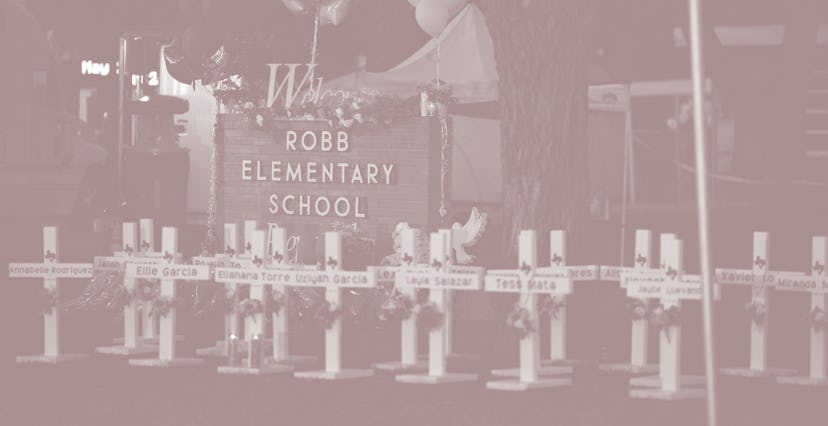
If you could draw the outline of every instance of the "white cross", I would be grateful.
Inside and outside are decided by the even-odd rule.
[[[342,290],[346,288],[371,288],[376,287],[374,273],[363,271],[341,271],[342,257],[342,235],[338,232],[325,232],[325,251],[326,255],[325,270],[311,270],[304,267],[285,269],[274,267],[265,268],[261,274],[261,279],[264,284],[276,287],[292,286],[325,288],[325,301],[333,308],[342,310]],[[342,369],[341,362],[342,318],[337,316],[325,333],[325,369],[321,371],[304,371],[295,373],[296,378],[309,378],[330,380],[355,378],[373,375],[373,370],[350,370]]]
[[[178,233],[176,228],[165,226],[162,230],[162,251],[164,255],[165,262],[155,265],[145,265],[127,264],[125,277],[145,279],[155,279],[160,280],[160,288],[159,301],[171,304],[166,312],[162,312],[154,316],[159,317],[159,358],[155,360],[130,359],[130,365],[145,366],[162,366],[203,363],[201,359],[176,358],[176,310],[175,303],[177,282],[198,281],[206,281],[210,279],[210,270],[208,266],[201,266],[176,263],[173,253],[177,253],[178,245]]]
[[[140,327],[141,319],[139,313],[140,295],[136,294],[135,278],[123,275],[123,283],[124,289],[130,296],[130,300],[124,307],[124,329],[123,344],[115,346],[104,346],[96,348],[96,352],[105,354],[126,355],[148,354],[157,351],[155,347],[146,345],[146,341],[140,341]],[[138,252],[139,242],[138,224],[131,222],[123,222],[122,227],[122,251],[114,253],[114,256],[97,256],[93,258],[93,264],[96,272],[103,271],[124,273],[127,264],[158,264],[164,262],[163,253]]]
[[[648,364],[648,348],[649,324],[646,316],[648,312],[647,299],[637,300],[634,306],[645,304],[639,308],[643,311],[643,316],[633,318],[631,328],[631,343],[630,364],[605,364],[600,368],[611,371],[617,370],[635,373],[653,372],[657,371],[657,366]],[[632,274],[650,269],[652,252],[651,247],[652,235],[651,231],[638,229],[635,235],[635,254],[633,267],[601,266],[600,277],[601,281],[616,281],[621,284],[621,274]]]
[[[505,380],[491,381],[486,384],[486,388],[500,390],[523,390],[568,385],[572,383],[570,378],[538,378],[541,372],[540,363],[540,341],[537,331],[538,326],[537,295],[542,294],[561,296],[572,292],[572,281],[567,274],[561,274],[559,270],[549,273],[537,268],[537,233],[532,230],[523,230],[519,236],[519,249],[518,260],[520,267],[514,270],[489,270],[485,277],[485,291],[493,292],[519,293],[519,301],[516,307],[521,315],[525,334],[520,340],[520,363],[517,380]],[[511,372],[506,372],[492,371],[493,375],[511,375]]]
[[[550,234],[550,267],[542,268],[538,271],[551,275],[569,278],[573,283],[598,280],[600,268],[596,265],[566,266],[566,232],[561,230],[552,230]],[[553,296],[561,304],[550,318],[550,363],[555,364],[567,362],[566,313],[566,295],[561,295]]]
[[[722,374],[752,377],[763,377],[795,374],[795,370],[790,369],[768,368],[767,357],[768,350],[769,296],[769,291],[774,285],[779,274],[791,274],[770,270],[769,249],[769,234],[765,232],[753,232],[753,250],[751,259],[752,269],[734,269],[716,268],[716,283],[721,284],[749,286],[751,290],[751,300],[745,309],[750,311],[751,318],[750,325],[750,351],[748,368],[722,368]]]
[[[379,370],[396,372],[419,369],[418,356],[417,315],[414,308],[410,316],[401,320],[400,328],[401,350],[401,358],[399,362],[386,362],[375,364],[375,368]],[[375,273],[377,283],[394,285],[397,272],[424,265],[416,265],[415,261],[420,255],[417,250],[416,237],[417,230],[409,227],[400,231],[400,250],[402,254],[400,266],[385,266],[368,268]],[[399,292],[404,298],[408,298],[412,303],[417,304],[417,288],[401,288],[393,290]]]
[[[60,333],[59,280],[67,278],[74,279],[90,279],[93,275],[93,265],[86,263],[60,263],[58,253],[59,248],[58,237],[58,229],[54,227],[43,227],[43,262],[37,263],[9,263],[8,268],[10,278],[39,278],[43,280],[43,291],[55,300],[55,305],[43,313],[44,323],[44,351],[42,355],[24,356],[17,357],[17,362],[40,362],[55,363],[83,359],[86,355],[74,354],[62,354],[60,350]]]
[[[828,238],[821,236],[812,238],[812,256],[810,274],[783,273],[776,277],[775,288],[779,291],[801,292],[810,294],[810,309],[806,314],[811,322],[810,331],[810,371],[808,377],[777,377],[778,383],[828,386],[828,366],[825,361],[828,351],[826,327],[828,327],[828,322],[825,318],[828,307],[828,276],[826,272],[826,262],[828,262]]]
[[[224,227],[223,244],[223,253],[217,253],[213,256],[196,256],[191,259],[191,264],[208,266],[213,276],[216,268],[242,268],[250,265],[250,256],[246,256],[239,238],[238,225],[234,223],[225,223]],[[238,336],[240,331],[239,322],[239,315],[235,308],[239,302],[238,292],[234,283],[225,283],[223,289],[226,295],[232,293],[232,299],[224,303],[232,303],[233,309],[229,309],[224,312],[224,339],[216,342],[215,346],[197,350],[198,354],[209,355],[219,354],[226,355],[232,336]]]
[[[682,275],[682,243],[674,234],[662,234],[660,243],[662,267],[660,271],[635,272],[622,274],[622,282],[626,282],[627,294],[631,298],[646,299],[652,298],[661,300],[661,308],[665,315],[681,308],[680,300],[700,300],[702,296],[702,285],[700,276]],[[690,380],[681,376],[681,324],[668,324],[661,327],[659,334],[660,341],[659,360],[659,377],[637,377],[630,380],[632,386],[650,386],[656,389],[631,389],[629,395],[633,397],[674,399],[678,397],[687,398],[698,398],[706,396],[704,389],[685,388],[691,384],[700,384],[697,378]]]
[[[450,265],[451,233],[443,231],[430,234],[430,266],[411,267],[397,272],[395,279],[395,287],[402,288],[429,289],[429,302],[443,317],[443,321],[429,332],[429,367],[427,375],[413,374],[398,375],[395,380],[406,383],[428,383],[432,384],[476,380],[476,374],[446,374],[446,341],[445,330],[450,317],[448,312],[451,308],[447,299],[448,292],[457,290],[468,291],[479,290],[482,285],[483,269],[469,266],[461,267]]]

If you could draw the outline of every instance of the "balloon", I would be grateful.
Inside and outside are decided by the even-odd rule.
[[[285,7],[291,12],[298,15],[302,15],[310,13],[314,8],[313,1],[307,0],[282,0]]]
[[[189,85],[198,78],[192,70],[188,63],[184,58],[183,53],[179,47],[174,45],[164,46],[162,51],[166,67],[167,73],[178,82]]]
[[[232,20],[238,16],[239,6],[238,4],[234,4],[231,0],[203,0],[201,9],[206,22],[212,26],[220,26],[229,22],[227,20]]]
[[[449,20],[449,11],[446,5],[440,0],[421,0],[417,6],[415,12],[416,20],[421,29],[435,39],[440,35],[447,25]]]
[[[213,54],[218,50],[220,43],[217,33],[199,24],[195,24],[187,28],[181,35],[181,49],[188,62],[194,64],[201,64],[208,56]]]
[[[336,26],[341,24],[342,22],[348,15],[353,2],[353,0],[323,0],[319,11],[320,23],[322,25],[332,24]]]
[[[449,16],[452,17],[456,15],[465,7],[469,0],[441,0],[447,7],[449,11]]]
[[[178,0],[178,4],[179,8],[182,13],[190,22],[194,22],[200,19],[201,15],[201,0]]]

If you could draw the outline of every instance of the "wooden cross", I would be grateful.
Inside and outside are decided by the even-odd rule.
[[[516,307],[521,315],[525,334],[520,340],[520,365],[516,380],[500,380],[487,382],[486,388],[498,390],[525,390],[569,385],[572,383],[570,378],[538,378],[543,371],[540,366],[540,340],[537,332],[538,320],[537,294],[547,294],[561,296],[572,292],[572,282],[569,277],[563,276],[557,271],[547,273],[537,267],[537,233],[533,230],[522,230],[519,236],[519,253],[518,257],[519,269],[511,270],[490,270],[485,277],[485,291],[493,292],[519,293],[519,301]],[[511,371],[495,371],[491,374],[510,376],[515,374]]]
[[[541,273],[567,278],[574,283],[586,281],[597,281],[599,276],[599,267],[596,265],[566,266],[566,232],[561,230],[552,230],[550,234],[550,266],[539,270]],[[554,365],[583,363],[585,361],[575,361],[567,359],[566,333],[567,329],[566,322],[566,296],[561,294],[553,296],[560,305],[554,315],[550,315],[550,358],[545,363]]]
[[[346,288],[371,288],[375,287],[374,273],[362,271],[341,271],[342,259],[342,235],[338,232],[325,232],[325,270],[291,269],[274,269],[266,270],[264,280],[266,284],[274,286],[297,286],[321,288],[325,288],[325,299],[331,309],[342,309],[342,291]],[[341,363],[342,322],[341,316],[336,316],[325,331],[325,369],[320,371],[304,371],[295,373],[295,377],[330,380],[347,379],[365,377],[373,375],[373,370],[359,370],[343,369]]]
[[[776,281],[776,277],[780,272],[770,271],[769,252],[769,234],[765,232],[753,232],[753,250],[751,258],[752,269],[734,269],[716,268],[716,283],[723,284],[749,286],[751,290],[751,301],[746,307],[752,317],[750,323],[750,347],[749,364],[747,368],[725,368],[721,369],[722,374],[749,377],[765,377],[772,376],[793,375],[797,372],[793,369],[773,368],[768,367],[767,356],[768,352],[769,296],[769,291]]]
[[[159,359],[134,359],[129,361],[130,365],[139,366],[166,366],[203,364],[203,359],[176,357],[176,310],[175,303],[177,282],[184,281],[205,281],[210,279],[210,267],[176,263],[174,254],[178,248],[178,233],[176,228],[165,226],[162,230],[162,251],[164,255],[165,262],[157,265],[144,265],[128,264],[126,268],[126,276],[131,278],[154,279],[160,280],[160,298],[152,304],[164,303],[164,306],[155,306],[153,310],[160,308],[162,312],[152,312],[154,316],[159,317]]]
[[[399,362],[383,362],[373,365],[377,370],[394,372],[413,371],[425,370],[425,365],[418,360],[418,353],[417,316],[415,308],[409,317],[402,319],[400,324],[401,358]],[[375,273],[377,282],[395,284],[395,279],[398,272],[422,265],[415,264],[415,259],[419,258],[416,241],[416,229],[407,228],[400,231],[400,250],[402,254],[400,266],[384,267],[373,267],[369,269]],[[408,287],[396,289],[404,297],[410,299],[415,305],[417,301],[417,288]]]
[[[660,271],[645,271],[622,274],[622,282],[626,283],[628,297],[640,299],[660,299],[664,317],[669,319],[671,311],[681,309],[681,300],[700,300],[702,295],[701,277],[682,274],[682,242],[673,234],[662,234],[660,244],[662,265]],[[688,386],[704,384],[704,378],[681,375],[681,324],[676,322],[666,321],[659,330],[660,345],[659,356],[659,376],[632,377],[629,384],[643,388],[634,388],[629,391],[629,397],[655,399],[679,399],[702,398],[707,394],[703,388],[692,388]]]
[[[445,332],[446,324],[450,316],[446,314],[451,308],[446,297],[450,291],[462,291],[479,290],[482,285],[483,268],[450,266],[451,232],[435,232],[430,235],[430,251],[431,265],[426,267],[412,267],[399,271],[394,279],[397,288],[424,288],[430,290],[429,295],[430,306],[443,316],[443,321],[429,331],[429,363],[428,374],[405,374],[396,376],[397,382],[410,383],[423,383],[434,384],[477,380],[477,376],[473,374],[449,374],[446,370],[446,362],[447,352],[445,348],[446,342]]]
[[[128,277],[123,273],[123,285],[125,290],[129,295],[129,301],[124,307],[124,333],[121,345],[96,347],[96,352],[106,354],[127,356],[153,353],[157,352],[157,347],[152,346],[140,338],[141,328],[140,330],[141,319],[139,312],[139,302],[134,277]],[[101,256],[94,257],[93,262],[95,271],[124,272],[127,264],[158,264],[164,262],[163,253],[150,253],[138,251],[139,243],[138,225],[133,222],[123,222],[122,227],[122,251],[114,253],[113,257]],[[117,343],[122,339],[116,339]]]
[[[142,257],[163,257],[163,252],[155,252],[154,227],[154,223],[153,219],[146,218],[139,220],[139,238],[137,250]],[[157,332],[159,325],[159,321],[151,312],[151,306],[149,302],[144,302],[142,308],[142,339],[148,342],[153,342],[158,339]],[[116,252],[116,256],[120,255]]]
[[[239,239],[238,225],[234,223],[225,223],[224,227],[223,244],[223,253],[218,253],[211,257],[203,256],[192,257],[191,263],[195,265],[204,265],[209,267],[213,276],[216,268],[241,268],[250,266],[250,257],[243,254],[243,245]],[[224,292],[232,292],[233,296],[231,301],[233,308],[224,311],[224,338],[211,347],[198,349],[196,354],[207,356],[226,356],[232,336],[238,336],[240,332],[239,314],[235,309],[239,301],[238,291],[233,283],[224,283]]]
[[[648,363],[648,351],[649,323],[647,318],[648,310],[648,299],[635,300],[636,305],[643,315],[632,319],[630,364],[602,364],[601,369],[609,371],[621,371],[635,374],[646,373],[654,373],[658,371],[658,366]],[[650,269],[652,252],[651,247],[652,235],[651,231],[638,229],[635,235],[635,255],[633,267],[601,266],[600,273],[600,281],[616,281],[624,287],[621,278],[621,274],[633,274],[641,271],[645,272]]]
[[[43,286],[44,298],[48,298],[51,306],[44,307],[44,351],[42,355],[19,356],[15,359],[19,363],[29,363],[33,362],[46,363],[58,363],[79,360],[87,357],[83,354],[63,354],[60,350],[60,330],[59,279],[90,279],[93,275],[93,264],[81,263],[59,263],[59,251],[58,228],[49,226],[43,228],[43,261],[38,263],[8,263],[9,278],[39,278],[43,280]]]
[[[289,311],[290,307],[289,287],[285,285],[272,285],[269,291],[282,294],[282,307],[272,313],[272,361],[277,363],[298,364],[308,364],[316,361],[318,357],[303,355],[291,355],[289,349]],[[288,255],[290,238],[288,237],[286,229],[271,224],[268,231],[270,261],[267,265],[267,269],[286,270],[320,270],[319,265],[304,265],[290,263],[290,256]]]
[[[258,340],[265,334],[265,316],[271,299],[267,294],[268,272],[265,268],[267,262],[266,243],[266,232],[261,230],[254,230],[251,236],[249,250],[251,258],[248,264],[240,268],[216,267],[215,272],[215,281],[234,286],[249,285],[249,298],[241,302],[259,308],[247,314],[244,319],[247,334],[245,340],[252,345],[254,340]],[[260,365],[252,359],[254,351],[248,350],[248,360],[246,366],[219,366],[217,372],[231,374],[253,374],[260,375],[292,372],[292,367],[267,362]]]
[[[810,363],[808,376],[781,376],[777,378],[778,383],[818,386],[828,386],[828,365],[826,359],[828,348],[826,341],[828,337],[828,320],[826,320],[826,310],[828,310],[828,276],[824,267],[828,261],[828,240],[825,236],[812,237],[812,257],[810,274],[801,274],[783,273],[776,277],[775,288],[779,291],[803,292],[810,294],[810,310],[806,316],[810,323]]]

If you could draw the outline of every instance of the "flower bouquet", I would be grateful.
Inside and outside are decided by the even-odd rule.
[[[828,324],[828,316],[822,308],[818,307],[814,307],[808,314],[808,321],[811,325],[814,331],[824,330]]]
[[[53,287],[42,287],[39,292],[39,297],[41,309],[43,314],[51,314],[54,308],[58,308],[59,303],[57,289]]]
[[[444,314],[440,310],[435,303],[431,302],[430,303],[420,304],[417,318],[419,327],[429,331],[433,330],[443,324],[444,318]]]
[[[403,294],[396,290],[392,290],[392,292],[380,306],[379,319],[383,321],[401,321],[410,318],[416,305],[412,298]]]
[[[652,309],[649,318],[649,322],[650,326],[659,328],[661,331],[668,332],[669,327],[679,325],[681,311],[677,304],[666,308],[662,305],[661,305]],[[666,334],[666,335],[669,340],[669,334]]]
[[[650,314],[651,310],[649,304],[646,300],[639,299],[635,299],[628,302],[626,306],[628,311],[630,315],[633,320],[642,320],[647,319]]]
[[[176,301],[173,299],[168,297],[157,295],[151,302],[150,310],[150,314],[156,316],[157,318],[166,317],[172,309],[176,308]]]
[[[263,312],[263,305],[260,300],[252,299],[246,299],[239,302],[238,309],[239,314],[245,318],[251,318],[258,314]]]
[[[558,312],[566,306],[565,299],[562,297],[549,295],[545,295],[538,300],[539,311],[544,314],[548,315],[552,318],[557,319]]]
[[[456,102],[456,98],[452,97],[452,87],[442,81],[435,79],[431,83],[418,86],[418,90],[420,93],[420,112],[422,117],[435,117],[433,116],[445,117],[448,111],[448,105]]]
[[[528,335],[536,331],[536,328],[530,313],[527,309],[520,306],[520,304],[516,303],[513,309],[509,314],[506,322],[508,329],[516,334],[521,339],[525,338]]]
[[[314,311],[313,318],[315,322],[326,329],[330,329],[339,317],[340,317],[341,313],[340,309],[326,300],[322,299],[317,305]]]
[[[765,303],[757,300],[752,301],[747,303],[744,307],[745,312],[749,315],[753,323],[757,325],[762,325],[765,321],[767,313],[767,307]]]

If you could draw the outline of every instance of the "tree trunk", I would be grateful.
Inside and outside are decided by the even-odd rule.
[[[499,104],[501,120],[504,223],[504,257],[511,265],[516,262],[518,234],[522,229],[536,229],[542,239],[552,229],[566,229],[571,235],[570,240],[583,232],[589,218],[589,189],[587,163],[587,91],[588,27],[594,10],[590,0],[478,0],[493,40],[499,78]]]

